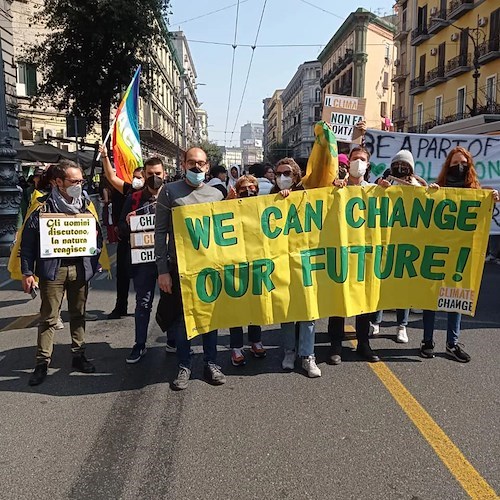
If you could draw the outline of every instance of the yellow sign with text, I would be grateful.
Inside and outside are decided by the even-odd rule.
[[[481,281],[493,204],[492,192],[487,190],[442,188],[432,189],[402,186],[388,188],[370,187],[324,188],[293,192],[288,198],[274,195],[175,208],[173,212],[175,238],[186,326],[189,338],[214,329],[253,324],[262,325],[335,316],[349,317],[358,314],[393,308],[414,308],[460,312],[474,315]]]

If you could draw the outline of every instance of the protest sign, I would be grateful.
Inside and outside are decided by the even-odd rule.
[[[97,255],[97,238],[96,221],[92,214],[85,214],[71,215],[55,213],[41,213],[39,221],[40,235],[40,258],[66,258]]]
[[[434,181],[437,177],[448,154],[454,147],[461,146],[470,151],[473,157],[478,177],[481,185],[500,190],[500,136],[482,135],[448,134],[415,134],[391,132],[369,129],[366,134],[366,146],[371,154],[370,162],[372,179],[379,177],[390,165],[391,158],[402,149],[411,151],[415,161],[415,173],[428,181]],[[490,230],[490,234],[500,234],[500,210],[495,206]]]
[[[430,191],[424,188],[397,186],[387,188],[371,187],[324,188],[295,192],[285,199],[278,195],[174,208],[173,213],[176,246],[187,331],[190,338],[213,329],[252,324],[261,325],[334,316],[348,317],[381,309],[410,307],[435,310],[452,310],[474,315],[483,268],[493,201],[491,191],[450,188]]]
[[[139,215],[131,216],[129,221],[131,233],[130,237],[131,249],[131,264],[137,264],[155,262],[154,245],[154,236],[155,214],[145,214],[143,215]]]
[[[362,98],[331,94],[326,94],[322,115],[322,120],[329,124],[338,141],[353,142],[362,137],[360,133],[355,127],[358,122],[362,121],[364,116],[366,104],[366,99]]]

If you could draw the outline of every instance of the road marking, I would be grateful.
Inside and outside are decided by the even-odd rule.
[[[32,324],[38,321],[40,316],[39,313],[20,317],[11,322],[1,329],[0,328],[0,333],[3,332],[26,328],[31,327]]]
[[[384,362],[369,363],[370,367],[385,386],[389,392],[420,432],[452,474],[472,499],[498,499],[496,492],[486,481],[465,457],[459,449],[405,387]]]

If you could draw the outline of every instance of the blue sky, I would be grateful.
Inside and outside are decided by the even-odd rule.
[[[324,46],[349,14],[361,6],[380,15],[391,14],[394,0],[381,0],[361,1],[355,4],[334,0],[327,2],[321,0],[240,0],[232,89],[228,115],[229,90],[236,20],[237,0],[171,0],[172,14],[169,19],[170,29],[184,31],[188,40],[198,76],[198,82],[206,85],[198,86],[198,96],[209,117],[209,138],[221,145],[238,146],[240,127],[248,121],[262,122],[263,109],[262,100],[266,97],[271,96],[275,89],[284,88],[293,76],[297,68],[303,61],[315,59]],[[253,49],[242,45],[254,45],[264,4],[265,8],[244,99],[242,95]],[[264,48],[258,45],[312,45],[307,47]],[[196,41],[226,43],[230,46],[194,42]],[[241,102],[241,110],[238,118],[238,110]],[[205,15],[220,9],[224,9],[212,14]]]

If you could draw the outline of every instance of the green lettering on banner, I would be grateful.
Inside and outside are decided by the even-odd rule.
[[[224,213],[222,214],[217,214],[213,216],[214,228],[214,240],[217,245],[222,246],[231,246],[237,244],[237,238],[235,237],[228,238],[226,239],[224,235],[229,232],[234,232],[234,226],[230,225],[224,226],[223,222],[227,220],[234,220],[234,213]]]
[[[473,231],[477,228],[477,224],[467,224],[468,220],[477,220],[477,212],[469,213],[469,208],[478,208],[481,206],[481,202],[477,200],[463,200],[461,201],[457,220],[457,225],[458,229],[465,231]]]
[[[357,264],[357,281],[360,282],[364,281],[365,277],[366,259],[366,253],[373,253],[373,246],[368,246],[356,245],[349,248],[349,253],[358,255]]]
[[[327,247],[327,271],[328,275],[334,282],[339,283],[343,283],[347,280],[348,272],[348,246],[341,246],[340,251],[335,247]],[[337,256],[340,255],[340,263]]]
[[[397,221],[401,227],[407,227],[408,225],[403,199],[401,198],[397,198],[394,205],[391,215],[388,222],[389,227],[393,227]]]
[[[232,264],[224,266],[224,289],[229,296],[235,298],[242,297],[247,292],[249,284],[249,262],[240,263],[238,267],[238,278],[236,278],[236,266]],[[236,280],[238,280],[239,286],[237,289],[236,285]]]
[[[358,197],[355,197],[348,200],[346,204],[346,207],[345,211],[346,219],[347,224],[354,228],[358,228],[362,226],[365,222],[364,218],[360,216],[356,221],[354,218],[354,207],[357,206],[359,207],[359,210],[366,210],[366,205],[363,199]]]
[[[253,282],[252,291],[253,295],[262,295],[263,291],[263,284],[268,292],[269,292],[275,289],[275,285],[272,281],[271,276],[275,268],[275,265],[273,261],[269,259],[260,259],[253,262],[252,268],[252,272]]]
[[[430,198],[426,199],[425,204],[425,208],[422,204],[421,200],[415,197],[413,204],[410,220],[410,227],[414,228],[418,227],[419,220],[421,220],[425,228],[429,228],[431,220],[434,203],[434,199]]]
[[[282,214],[281,210],[277,207],[272,206],[266,208],[263,212],[261,216],[261,227],[264,235],[270,239],[274,239],[278,237],[281,233],[281,228],[277,227],[273,230],[271,230],[270,221],[271,215],[277,220],[282,219]]]
[[[307,202],[305,207],[305,211],[304,232],[311,232],[312,226],[313,221],[318,230],[322,230],[323,214],[323,200],[316,200],[316,210],[314,210],[311,204]]]
[[[303,231],[295,204],[291,203],[287,216],[285,226],[283,231],[284,235],[288,235],[292,229],[298,234],[302,233]]]
[[[205,248],[208,248],[210,241],[210,216],[203,216],[201,220],[196,218],[193,226],[193,221],[190,217],[185,219],[186,227],[188,231],[193,246],[195,250],[199,250],[200,246],[200,242]]]
[[[375,249],[374,270],[375,276],[379,279],[383,280],[388,278],[391,274],[394,262],[395,244],[390,244],[385,247],[382,245],[377,245]],[[384,250],[386,250],[385,264],[382,270],[382,265]]]
[[[326,250],[323,248],[316,248],[314,249],[304,250],[300,252],[302,268],[303,284],[305,287],[309,287],[313,285],[312,274],[313,271],[321,270],[325,270],[325,264],[321,262],[322,263],[315,263],[311,262],[311,258],[324,255]]]
[[[380,217],[379,227],[384,228],[388,227],[389,197],[382,197],[378,198],[374,197],[370,197],[368,201],[368,227],[373,228],[377,227],[376,217]],[[380,200],[380,207],[378,206],[377,201]]]
[[[457,204],[452,200],[446,199],[439,202],[436,207],[434,214],[434,221],[436,225],[439,229],[451,230],[455,228],[455,223],[456,217],[450,214],[445,214],[445,209],[449,206],[449,212],[456,213],[457,211]]]
[[[218,297],[222,289],[222,280],[218,271],[212,268],[204,268],[198,275],[196,279],[196,288],[197,294],[201,301],[207,303],[211,303],[215,301]],[[211,291],[209,292],[207,288],[207,283],[209,279],[211,282]]]
[[[442,280],[446,277],[444,272],[434,272],[432,268],[435,267],[444,267],[446,261],[442,259],[436,259],[435,256],[437,254],[449,254],[449,248],[440,246],[425,246],[420,271],[421,276],[426,279],[433,280]]]
[[[410,244],[400,244],[397,249],[395,266],[394,275],[395,278],[402,278],[404,274],[404,269],[406,268],[409,277],[414,277],[418,275],[415,268],[414,263],[419,257],[420,253],[419,249],[415,246]]]

